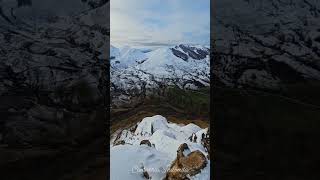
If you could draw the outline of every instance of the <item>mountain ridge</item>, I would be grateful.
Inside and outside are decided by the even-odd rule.
[[[177,86],[181,88],[197,89],[197,88],[210,86],[210,66],[209,49],[203,46],[197,45],[198,46],[184,45],[180,44],[180,45],[164,47],[158,48],[149,52],[145,53],[134,48],[130,48],[125,51],[117,50],[113,45],[111,48],[111,52],[120,52],[117,57],[111,59],[110,78],[111,76],[111,94],[115,99],[125,96],[130,100],[130,96],[145,96],[165,87],[166,86]]]

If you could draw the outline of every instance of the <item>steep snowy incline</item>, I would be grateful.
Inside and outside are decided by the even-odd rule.
[[[205,142],[209,136],[208,129],[202,129],[195,124],[181,125],[168,122],[167,119],[159,115],[151,117],[147,117],[135,126],[115,133],[111,141],[111,152],[110,156],[111,164],[111,179],[133,179],[142,180],[146,174],[153,179],[163,179],[166,175],[168,176],[176,158],[187,158],[191,158],[190,153],[195,154],[199,157],[203,157],[205,160],[202,168],[198,169],[197,173],[191,176],[189,170],[180,176],[186,175],[191,179],[201,179],[203,180],[210,179],[210,173],[209,169],[210,165],[210,160],[208,154],[207,144]],[[183,155],[179,157],[179,153],[180,149]],[[180,148],[185,147],[185,149]]]
[[[110,52],[111,66],[112,68],[123,69],[130,68],[128,67],[133,67],[144,62],[147,58],[147,55],[141,50],[127,46],[121,48],[117,48],[111,45],[110,48]]]
[[[148,54],[148,60],[141,64],[137,66],[137,68],[146,72],[153,74],[158,77],[179,78],[183,79],[184,77],[191,76],[198,79],[203,78],[209,78],[209,58],[207,54],[201,57],[203,59],[197,60],[195,56],[192,57],[174,48],[170,48],[164,47],[166,48],[160,48],[149,53]],[[184,59],[176,55],[174,52],[179,52],[180,54],[184,54],[186,58]],[[201,74],[206,77],[196,77]]]
[[[119,58],[120,54],[120,50],[117,48],[111,45],[110,46],[110,59],[115,59]]]

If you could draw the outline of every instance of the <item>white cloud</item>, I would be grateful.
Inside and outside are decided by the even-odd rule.
[[[209,7],[205,8],[199,8],[195,10],[191,7],[195,4],[186,4],[189,3],[203,3],[209,5],[209,0],[190,1],[188,0],[117,0],[111,0],[110,5],[111,44],[118,45],[125,45],[138,46],[145,42],[150,44],[155,43],[169,44],[184,43],[209,43],[210,33],[210,16]]]

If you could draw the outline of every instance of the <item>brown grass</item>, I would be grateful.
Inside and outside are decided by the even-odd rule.
[[[193,123],[197,125],[202,128],[206,128],[209,127],[209,121],[207,120],[195,117],[187,117],[183,114],[174,110],[170,109],[167,108],[169,107],[145,107],[143,108],[134,109],[130,110],[126,110],[125,113],[116,116],[111,114],[111,134],[120,129],[126,129],[131,127],[135,125],[143,119],[143,118],[152,116],[157,115],[159,114],[164,116],[170,122],[180,124],[185,124]]]
[[[129,128],[133,126],[137,123],[141,121],[144,117],[156,115],[156,114],[150,112],[142,111],[133,115],[127,116],[129,117],[125,117],[121,120],[118,120],[118,119],[111,122],[111,134],[112,134],[116,131],[120,129],[124,129]]]

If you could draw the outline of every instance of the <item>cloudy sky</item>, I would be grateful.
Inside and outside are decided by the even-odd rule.
[[[210,39],[210,0],[111,0],[110,5],[111,45],[122,46],[126,45],[138,47],[147,47],[171,45],[181,43],[202,44],[209,45]]]

